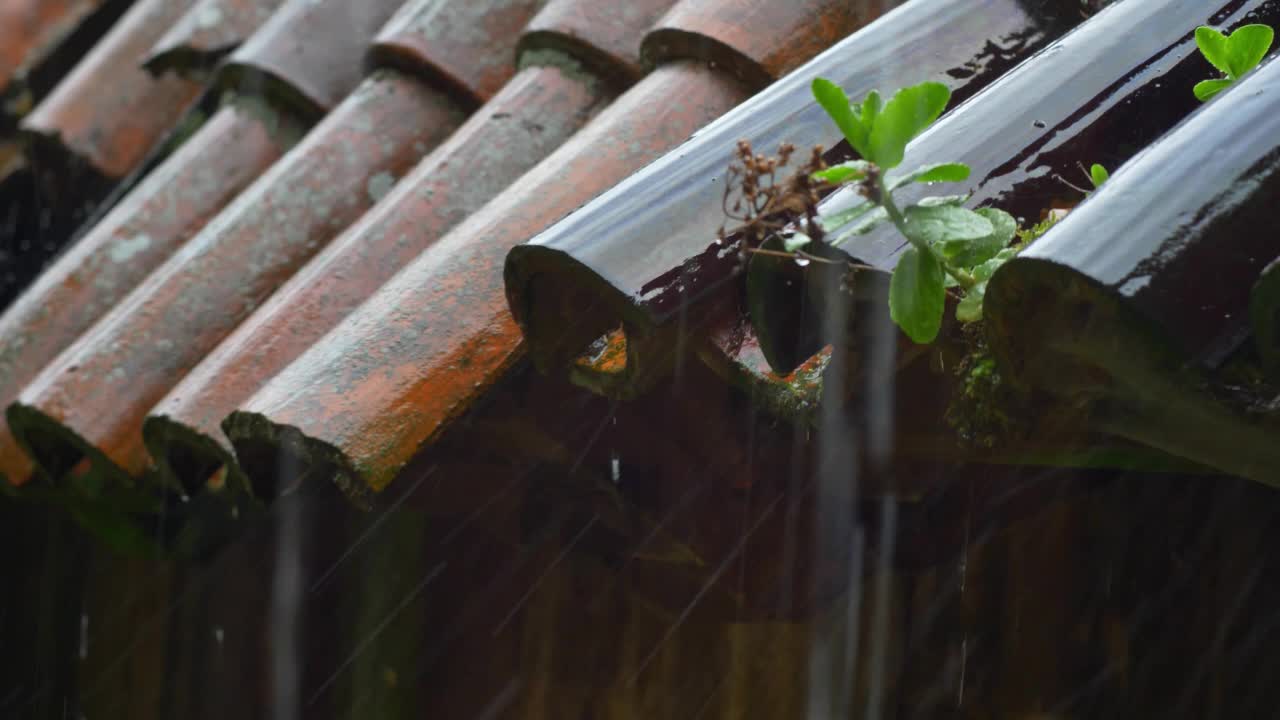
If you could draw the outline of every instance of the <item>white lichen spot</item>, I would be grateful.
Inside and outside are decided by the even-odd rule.
[[[145,234],[139,234],[133,237],[117,241],[110,249],[109,256],[113,263],[124,263],[129,261],[139,253],[144,251],[152,245],[152,238]]]
[[[375,175],[369,179],[366,185],[366,189],[370,200],[374,203],[378,202],[389,193],[395,183],[395,177],[390,173],[385,171]]]

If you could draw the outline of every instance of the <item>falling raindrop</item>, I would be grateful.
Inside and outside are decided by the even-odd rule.
[[[79,642],[79,650],[78,655],[80,660],[87,660],[88,650],[88,637],[89,619],[88,615],[82,613],[80,619]]]

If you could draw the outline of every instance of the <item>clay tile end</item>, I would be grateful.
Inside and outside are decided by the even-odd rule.
[[[372,508],[372,493],[342,451],[330,444],[307,436],[294,427],[274,423],[259,413],[235,411],[222,422],[223,431],[233,444],[240,466],[247,477],[255,496],[265,501],[296,491],[304,483],[327,479],[333,482],[353,503],[364,509]]]

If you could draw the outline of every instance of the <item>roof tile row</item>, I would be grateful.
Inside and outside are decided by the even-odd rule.
[[[22,129],[31,135],[36,147],[49,146],[40,156],[41,165],[51,164],[71,173],[83,164],[93,174],[113,183],[136,169],[199,95],[201,85],[175,76],[153,77],[140,66],[140,61],[159,37],[191,6],[193,0],[138,0],[131,9],[38,107],[22,121]]]
[[[748,139],[759,152],[770,152],[786,141],[802,148],[823,145],[828,162],[847,160],[852,153],[820,107],[812,102],[809,86],[814,77],[829,77],[855,95],[927,78],[949,84],[957,101],[965,100],[1070,28],[1079,15],[1062,16],[1059,3],[1025,3],[1018,0],[984,0],[979,8],[970,0],[950,0],[934,3],[908,3],[873,22],[724,117],[669,154],[600,195],[577,212],[511,252],[505,268],[511,310],[526,332],[533,360],[544,370],[561,369],[593,339],[622,324],[635,341],[669,323],[677,314],[688,323],[688,305],[725,284],[738,271],[738,254],[716,242],[716,231],[724,222],[725,171],[731,149],[739,139]],[[632,343],[632,366],[646,365],[635,356],[642,343]]]
[[[219,427],[219,422],[345,317],[407,263],[566,140],[612,97],[605,80],[615,74],[599,75],[578,65],[575,58],[543,45],[545,31],[535,40],[522,42],[521,71],[443,144],[420,162],[390,194],[320,253],[161,401],[152,412],[144,430],[153,458],[189,486],[206,480],[208,469],[224,463],[238,476],[231,447]],[[554,0],[530,24],[545,27],[537,18],[547,13],[561,14],[582,0]],[[178,457],[201,458],[189,467],[178,467]],[[551,47],[574,47],[555,42]]]
[[[30,110],[62,73],[90,46],[96,41],[127,7],[129,0],[9,0],[0,5],[0,104],[0,128],[7,128],[11,121]]]
[[[991,280],[993,343],[1013,379],[1089,409],[1092,421],[1104,430],[1220,470],[1275,486],[1280,484],[1280,430],[1274,383],[1231,373],[1231,358],[1250,351],[1251,290],[1280,248],[1274,230],[1274,204],[1280,188],[1280,65],[1273,61],[1210,103],[1113,175],[1106,184]],[[1083,375],[1093,380],[1086,388],[1063,380]],[[1273,25],[1280,19],[1260,9],[1263,21]]]
[[[452,133],[464,115],[452,98],[399,71],[384,68],[372,74],[297,145],[167,261],[91,331],[28,383],[9,413],[11,429],[52,477],[60,476],[68,459],[84,453],[102,475],[121,477],[140,474],[148,465],[140,427],[147,412],[192,367],[325,243],[376,202],[426,151]],[[273,45],[267,66],[314,74],[297,56]],[[320,6],[307,1],[299,23],[288,27],[306,30],[321,19]],[[350,8],[334,0],[329,13],[345,16]],[[239,52],[253,57],[253,47],[264,47],[255,38]],[[321,83],[326,93],[336,92],[332,76]],[[263,29],[277,43],[277,22]],[[383,2],[383,19],[394,10],[394,2]],[[56,427],[51,437],[34,437]],[[360,47],[349,39],[346,48]]]
[[[750,94],[867,22],[872,3],[667,0],[622,4],[553,0],[534,17],[537,2],[411,1],[373,37],[397,6],[290,0],[214,74],[212,88],[237,91],[201,130],[95,227],[18,308],[0,319],[0,336],[42,335],[0,357],[0,401],[22,394],[8,414],[19,437],[50,477],[83,472],[128,486],[155,461],[161,480],[190,497],[233,481],[266,500],[310,472],[332,475],[352,497],[368,500],[525,356],[526,338],[539,366],[573,371],[613,391],[669,371],[672,328],[696,333],[696,351],[713,370],[755,390],[776,413],[816,404],[825,374],[847,371],[841,353],[805,347],[800,370],[784,378],[771,373],[730,284],[738,259],[712,241],[722,215],[723,171],[733,142],[825,144],[829,161],[851,156],[807,97],[813,75],[832,76],[856,94],[930,76],[947,82],[961,101],[1080,21],[1076,2],[1047,0],[907,3],[679,146]],[[910,148],[908,160],[944,154],[974,164],[977,200],[998,200],[1029,216],[1066,192],[1046,185],[1039,164],[1062,172],[1083,153],[1114,166],[1193,109],[1181,85],[1193,68],[1186,28],[1205,21],[1230,24],[1272,11],[1260,0],[1203,8],[1156,1],[1117,4],[952,113]],[[170,35],[200,48],[172,67],[197,75],[246,35],[248,5],[203,0]],[[890,268],[897,248],[872,235],[853,252]],[[228,13],[217,39],[190,39],[208,7]],[[0,432],[0,469],[23,481],[30,465],[15,464]],[[579,357],[593,340],[608,335],[609,358]],[[294,148],[288,130],[329,114]],[[1152,30],[1136,40],[1116,30],[1134,25]],[[614,100],[645,68],[642,56],[657,67]],[[76,303],[85,312],[35,312]],[[911,363],[913,349],[900,345],[897,362]],[[231,137],[246,138],[235,153],[225,151]],[[358,61],[369,47],[372,75]],[[507,252],[544,229],[533,245]]]
[[[219,62],[236,49],[272,16],[285,0],[199,0],[177,23],[172,25],[153,46],[143,62],[145,68],[157,75],[172,71],[182,75],[200,75],[212,72]]]
[[[226,421],[226,429],[237,449],[271,445],[333,471],[345,488],[357,495],[386,487],[408,460],[523,355],[523,343],[505,305],[500,268],[507,250],[649,162],[747,97],[751,90],[718,65],[708,49],[718,43],[744,46],[747,56],[769,57],[779,35],[819,16],[844,21],[810,26],[826,46],[856,28],[844,2],[815,1],[780,5],[761,2],[735,3],[733,16],[722,25],[689,27],[688,32],[710,31],[724,35],[693,46],[697,59],[668,61],[631,89],[577,135],[426,251],[338,327],[286,369]],[[712,0],[684,0],[657,24],[661,27],[703,15],[691,9],[723,6]],[[755,77],[789,70],[808,58],[801,54],[756,71]],[[779,14],[763,11],[764,5],[790,9]]]
[[[11,340],[0,345],[0,402],[11,403],[25,385],[94,324],[296,142],[313,111],[300,115],[266,84],[247,82],[182,148],[153,171],[148,181],[130,191],[103,219],[95,224],[0,318],[0,335]],[[338,2],[318,5],[307,0],[293,0],[278,11],[271,40],[289,45],[303,44],[309,26],[294,19],[314,16],[326,8],[335,22],[347,13]],[[32,471],[29,458],[19,450],[6,425],[0,428],[0,474],[22,483]],[[360,45],[345,44],[336,47],[333,62],[358,67],[364,50]],[[236,79],[252,78],[253,54],[247,53],[239,59],[241,71],[233,78],[222,72],[213,81],[219,86],[231,86]],[[121,122],[117,117],[147,113],[145,102],[137,106],[122,105],[97,120],[108,125]],[[85,60],[87,74],[98,53]],[[365,43],[372,39],[375,28],[366,29]],[[203,6],[197,5],[188,14],[201,12]],[[296,27],[295,36],[284,32]]]

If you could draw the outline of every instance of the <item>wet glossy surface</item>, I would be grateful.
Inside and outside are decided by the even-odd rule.
[[[911,143],[901,166],[902,172],[928,162],[959,161],[971,165],[970,180],[926,189],[929,194],[973,192],[969,206],[993,205],[1033,223],[1056,201],[1075,202],[1081,196],[1061,178],[1080,186],[1089,182],[1078,166],[1100,163],[1112,170],[1200,106],[1190,90],[1196,82],[1213,75],[1213,68],[1200,56],[1193,39],[1193,28],[1202,24],[1230,27],[1253,22],[1280,24],[1280,2],[1269,0],[1191,3],[1180,0],[1147,0],[1114,4],[944,118]],[[842,250],[865,263],[892,269],[905,241],[887,226],[841,246]],[[852,191],[841,191],[821,205],[824,212],[839,211],[856,198]],[[901,192],[903,202],[913,197],[911,192]],[[914,198],[927,193],[916,189]]]
[[[1280,65],[1273,61],[1214,100],[1113,175],[1106,185],[1019,257],[1000,270],[991,287],[1021,284],[1024,271],[1079,275],[1106,288],[1148,319],[1188,357],[1212,368],[1247,336],[1249,294],[1258,276],[1280,251],[1275,229],[1276,199],[1280,194]]]
[[[540,0],[412,0],[403,6],[378,34],[370,49],[369,59],[376,64],[394,66],[430,82],[440,82],[459,89],[478,104],[484,103],[510,79],[514,69],[513,38],[517,37],[540,4]]]
[[[277,450],[290,448],[311,462],[333,465],[344,488],[357,497],[383,489],[425,443],[468,409],[522,356],[522,341],[503,296],[501,265],[510,248],[672,147],[743,99],[744,88],[700,63],[674,63],[655,70],[556,151],[428,249],[356,311],[263,388],[224,424],[244,464],[247,447],[266,441]],[[267,480],[281,469],[272,461],[257,471]]]
[[[197,75],[212,71],[215,65],[249,38],[283,4],[284,0],[199,0],[178,22],[169,29],[151,49],[144,61],[145,66],[154,73],[159,74],[171,71],[186,75]]]
[[[357,2],[342,0],[286,0],[285,4],[243,45],[230,58],[221,73],[222,83],[298,105],[298,110],[322,113],[333,109],[364,76],[367,67],[361,61],[371,39],[402,4],[402,0],[364,0]]]
[[[0,317],[0,406],[14,401],[23,386],[105,314],[271,164],[302,134],[287,116],[264,117],[261,110],[233,102],[214,115],[195,136],[152,173],[63,255]],[[0,422],[0,472],[16,482],[24,481],[30,463],[14,446],[6,425]]]
[[[1280,379],[1280,259],[1268,265],[1261,273],[1251,292],[1250,317],[1254,339],[1260,357],[1264,365],[1271,373],[1274,378]]]
[[[877,86],[885,88],[930,77],[949,83],[958,100],[967,97],[1061,32],[1056,24],[1041,25],[1018,4],[1007,0],[953,0],[935,3],[909,3],[870,25],[696,134],[682,146],[621,183],[510,254],[506,270],[512,311],[525,328],[535,360],[551,364],[551,354],[566,362],[593,338],[591,327],[557,349],[550,334],[561,334],[577,320],[559,309],[577,306],[564,298],[583,291],[610,317],[601,324],[613,328],[622,320],[646,326],[666,322],[683,305],[730,279],[737,269],[736,257],[715,245],[715,232],[723,223],[723,176],[736,140],[748,138],[759,152],[773,153],[780,142],[792,142],[802,147],[818,144],[833,148],[828,157],[848,156],[837,130],[812,99],[809,86],[814,76],[833,78],[856,95]],[[531,320],[532,312],[547,313],[545,322]],[[886,35],[898,39],[892,47],[881,42]]]
[[[103,454],[111,472],[140,473],[148,464],[141,433],[144,416],[159,399],[279,286],[332,238],[369,208],[418,159],[461,123],[462,115],[451,99],[390,69],[376,71],[296,146],[144,281],[124,301],[54,361],[24,389],[17,402],[29,418],[51,420]],[[53,445],[37,461],[54,468],[73,452],[74,442],[53,443],[45,421],[23,427],[9,413],[12,432],[29,436],[28,448],[46,440]]]

